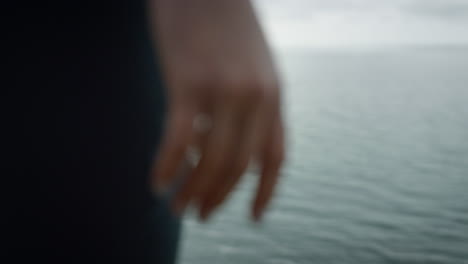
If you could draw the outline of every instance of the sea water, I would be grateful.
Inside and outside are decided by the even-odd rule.
[[[248,221],[248,208],[257,179],[249,173],[226,205],[205,225],[199,224],[191,214],[186,215],[180,258],[181,264],[226,264],[367,263],[439,263],[449,264],[468,263],[468,48],[424,48],[420,47],[367,50],[291,50],[278,52],[277,56],[284,78],[284,106],[288,136],[288,159],[283,169],[277,194],[263,223],[256,225]]]

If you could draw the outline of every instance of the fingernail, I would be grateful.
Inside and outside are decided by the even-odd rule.
[[[258,209],[254,211],[253,214],[253,218],[254,222],[261,222],[263,215],[263,211],[262,209]]]
[[[198,209],[199,207],[198,217],[200,222],[206,222],[208,218],[209,214],[209,210],[206,209],[208,209],[205,205],[204,207],[202,202],[198,202]]]
[[[200,213],[199,216],[199,222],[204,223],[207,221],[207,215],[203,213],[204,214]]]

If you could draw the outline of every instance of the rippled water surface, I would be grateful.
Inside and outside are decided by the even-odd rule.
[[[282,183],[266,220],[262,225],[251,224],[247,219],[247,207],[256,178],[248,175],[228,204],[206,225],[200,225],[191,215],[187,216],[180,260],[181,264],[242,263],[292,264],[299,263],[468,263],[468,50],[408,49],[402,50],[365,52],[297,51],[282,52],[279,56],[285,76],[287,124],[289,131],[289,159],[283,171]]]

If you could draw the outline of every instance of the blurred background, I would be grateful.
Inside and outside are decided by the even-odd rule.
[[[206,225],[200,224],[190,213],[186,216],[183,242],[180,259],[181,264],[240,263],[264,264],[333,263],[468,263],[468,0],[257,0],[255,4],[283,75],[285,98],[284,107],[288,132],[288,160],[282,172],[282,183],[265,220],[260,226],[248,221],[248,206],[257,178],[248,174],[230,200]]]

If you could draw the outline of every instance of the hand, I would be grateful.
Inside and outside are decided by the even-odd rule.
[[[253,159],[260,168],[260,180],[252,206],[252,216],[258,221],[272,196],[284,155],[283,127],[280,110],[280,94],[278,78],[267,46],[249,1],[243,0],[203,0],[193,1],[171,0],[151,0],[152,23],[161,57],[164,76],[168,88],[169,104],[165,135],[155,163],[154,176],[155,183],[159,189],[164,188],[172,182],[189,146],[199,146],[201,158],[174,199],[173,205],[178,212],[183,211],[189,203],[194,203],[198,206],[201,219],[206,219],[214,209],[223,203]],[[197,133],[193,125],[194,118],[201,114],[208,116],[212,124],[209,131],[203,134]]]

